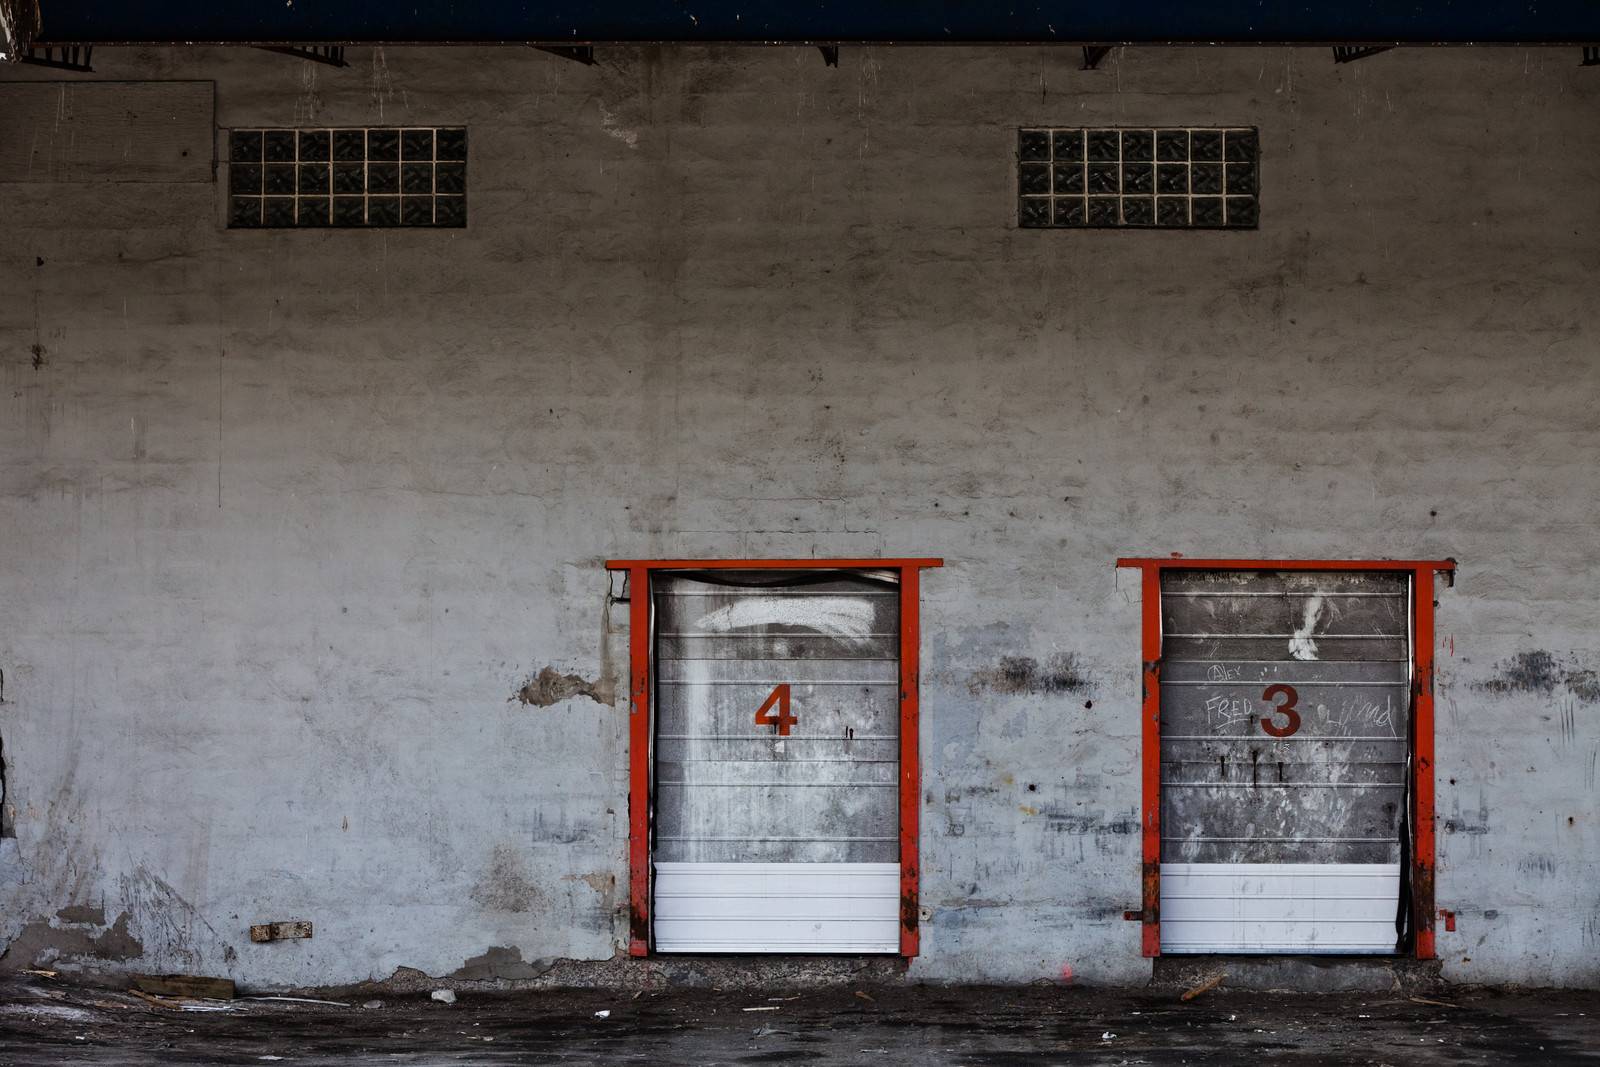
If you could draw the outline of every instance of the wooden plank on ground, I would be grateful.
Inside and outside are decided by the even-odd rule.
[[[230,979],[176,975],[157,976],[149,975],[133,975],[132,980],[134,990],[159,996],[227,1000],[233,999],[235,995],[235,983]]]

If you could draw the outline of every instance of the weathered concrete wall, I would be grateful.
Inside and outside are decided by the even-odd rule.
[[[924,584],[924,928],[920,979],[1144,981],[1150,970],[1121,911],[1138,904],[1137,583],[1111,569],[1116,555],[1460,557],[1460,585],[1440,595],[1440,904],[1461,918],[1439,941],[1450,978],[1593,985],[1600,932],[1595,603],[1597,250],[1600,82],[1567,51],[1408,51],[1336,68],[1325,50],[1131,50],[1086,73],[1067,50],[849,49],[833,71],[811,50],[607,50],[595,68],[514,49],[353,49],[345,71],[246,50],[96,50],[97,79],[216,79],[217,124],[465,123],[471,128],[470,226],[456,232],[226,232],[216,184],[19,183],[0,186],[0,664],[9,828],[0,850],[0,966],[43,960],[229,974],[248,984],[337,983],[395,971],[531,973],[516,960],[611,958],[625,934],[625,611],[608,611],[604,557],[944,555]],[[1263,129],[1263,227],[1254,233],[1031,232],[1014,228],[1015,127],[1096,123],[1254,123]],[[253,946],[249,923],[312,919],[314,940]]]

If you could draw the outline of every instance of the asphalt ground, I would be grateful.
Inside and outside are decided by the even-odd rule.
[[[1036,1065],[1245,1064],[1258,1060],[1297,1065],[1555,1064],[1600,1062],[1600,993],[1563,991],[1455,991],[1418,998],[1402,993],[1266,993],[1217,988],[1185,1003],[1175,991],[1048,987],[848,986],[823,989],[750,989],[679,988],[635,993],[593,990],[460,994],[453,1005],[416,994],[353,998],[340,1006],[253,1000],[195,1003],[214,1010],[176,1010],[115,992],[32,978],[0,983],[0,1066],[60,1065],[322,1064],[648,1064],[652,1067],[774,1064],[1032,1067]]]

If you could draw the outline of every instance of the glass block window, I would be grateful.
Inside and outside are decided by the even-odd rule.
[[[240,129],[229,130],[228,223],[229,228],[331,227],[464,227],[466,222],[466,129],[459,127]]]
[[[1257,128],[1026,128],[1019,130],[1018,225],[1026,228],[1135,227],[1191,229],[1200,228],[1252,229],[1258,227],[1259,151]]]

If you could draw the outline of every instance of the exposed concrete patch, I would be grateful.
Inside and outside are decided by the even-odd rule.
[[[540,899],[540,893],[534,881],[529,875],[516,849],[508,845],[498,845],[494,849],[487,869],[471,890],[472,899],[490,910],[505,912],[525,912],[531,910]]]
[[[1150,986],[1157,988],[1189,989],[1222,971],[1226,976],[1221,986],[1226,989],[1310,992],[1413,992],[1433,990],[1443,986],[1439,961],[1420,961],[1403,957],[1360,959],[1341,959],[1311,956],[1260,957],[1220,956],[1178,956],[1155,958]]]
[[[589,681],[576,674],[561,674],[547,666],[522,684],[511,699],[519,701],[525,706],[547,707],[575,697],[583,696],[605,705],[612,704],[611,684],[605,679],[594,682]]]
[[[1497,676],[1474,686],[1482,691],[1505,694],[1522,693],[1539,693],[1552,696],[1558,689],[1565,689],[1575,698],[1584,702],[1600,702],[1600,676],[1593,670],[1581,668],[1571,661],[1563,662],[1545,649],[1519,653],[1496,665]]]
[[[297,987],[295,992],[339,998],[372,994],[422,993],[441,987],[502,990],[523,989],[600,989],[620,991],[653,990],[678,986],[740,990],[780,988],[815,989],[859,983],[890,984],[905,981],[904,962],[892,957],[813,956],[771,957],[657,957],[638,959],[621,954],[608,960],[559,959],[522,961],[518,949],[498,947],[466,961],[459,971],[443,976],[431,976],[416,967],[398,967],[389,977],[348,985]],[[531,968],[537,972],[526,978],[491,972]]]
[[[996,667],[974,671],[968,681],[968,690],[975,695],[986,690],[998,693],[1044,695],[1084,691],[1090,688],[1090,683],[1073,654],[1056,654],[1043,666],[1033,657],[1002,657]]]
[[[584,882],[599,895],[604,898],[609,896],[615,888],[616,878],[614,874],[601,872],[595,872],[587,874],[563,876],[568,880],[579,880]]]
[[[467,981],[526,981],[536,979],[553,967],[553,961],[546,960],[524,961],[521,950],[513,946],[497,946],[489,948],[481,955],[467,959],[462,966],[447,977]]]
[[[122,912],[111,927],[98,933],[82,928],[82,924],[64,928],[54,926],[47,920],[36,920],[25,925],[0,958],[0,971],[15,971],[48,964],[63,959],[89,959],[111,961],[124,961],[138,958],[144,954],[144,944],[129,933],[129,913]]]

